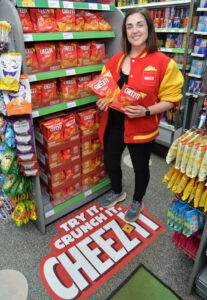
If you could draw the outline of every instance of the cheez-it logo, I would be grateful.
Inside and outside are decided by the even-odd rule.
[[[156,82],[157,73],[157,69],[155,67],[151,66],[147,66],[144,70],[143,75],[143,82],[145,85],[154,86]]]
[[[156,71],[158,70],[154,67],[152,66],[148,66],[143,70],[146,71]]]
[[[127,208],[117,205],[109,209],[105,209],[98,204],[94,203],[56,225],[57,230],[61,233],[52,240],[50,244],[52,252],[44,257],[40,264],[40,277],[45,288],[52,298],[56,300],[65,300],[76,299],[81,300],[85,299],[134,257],[161,234],[165,230],[165,226],[146,212],[145,208],[136,222],[129,223],[125,221],[124,214]]]

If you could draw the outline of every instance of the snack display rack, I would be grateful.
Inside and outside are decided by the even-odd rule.
[[[96,32],[69,32],[23,34],[20,20],[16,9],[12,2],[5,0],[1,0],[0,3],[1,8],[0,13],[0,20],[5,20],[11,24],[13,32],[12,31],[11,46],[13,43],[15,51],[21,52],[23,61],[22,72],[23,74],[27,74],[26,58],[25,53],[25,43],[32,41],[76,40],[85,39],[99,39],[104,40],[106,48],[106,55],[111,56],[119,51],[120,40],[121,38],[120,28],[123,18],[123,13],[114,6],[110,4],[106,4],[79,2],[74,2],[51,0],[47,1],[43,0],[17,0],[17,7],[55,8],[69,8],[93,10],[100,10],[106,21],[110,23],[114,31]],[[38,176],[35,176],[33,181],[34,193],[33,192],[34,199],[37,209],[37,221],[35,222],[39,230],[43,233],[45,233],[46,225],[75,209],[85,204],[111,188],[110,182],[107,178],[89,189],[81,193],[69,200],[61,204],[54,207],[42,193],[41,188],[40,180]],[[60,70],[29,75],[29,82],[35,82],[35,81],[87,73],[98,71],[102,70],[103,64],[95,65],[63,69]],[[32,114],[32,118],[36,118],[40,116],[46,115],[95,102],[97,99],[96,95],[88,97],[33,110]]]

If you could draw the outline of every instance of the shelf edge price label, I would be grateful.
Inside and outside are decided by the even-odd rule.
[[[92,9],[97,10],[98,8],[97,4],[93,3],[88,3],[89,10],[90,9]]]
[[[102,4],[102,10],[110,10],[110,6],[106,4]]]
[[[49,8],[59,8],[59,1],[57,0],[48,0],[48,4]]]
[[[45,213],[45,218],[49,218],[51,216],[55,214],[55,213],[54,209],[51,210]]]
[[[75,69],[70,69],[66,70],[66,75],[69,75],[67,76],[71,75],[75,75],[76,73],[75,74]]]
[[[35,5],[34,0],[22,0],[22,6],[25,7],[34,7]]]
[[[166,32],[168,30],[166,29],[162,29],[162,32]]]
[[[64,32],[63,35],[63,39],[73,39],[73,34],[70,32]]]
[[[75,101],[71,101],[67,103],[67,108],[71,108],[76,106],[76,102]]]
[[[32,34],[25,34],[23,35],[25,43],[27,41],[33,41],[33,39]]]
[[[89,190],[84,192],[85,196],[86,197],[87,197],[92,194],[92,190],[90,188]]]
[[[39,114],[38,110],[32,112],[32,117],[35,118],[39,116]]]
[[[36,75],[29,75],[29,81],[32,82],[36,81]]]
[[[63,3],[63,7],[66,8],[71,8],[72,10],[73,6],[73,3],[72,2],[68,2],[64,1]]]

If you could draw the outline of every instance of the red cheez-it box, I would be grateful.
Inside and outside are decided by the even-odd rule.
[[[48,141],[54,141],[63,139],[63,120],[60,118],[56,118],[42,123],[42,129],[44,138]]]

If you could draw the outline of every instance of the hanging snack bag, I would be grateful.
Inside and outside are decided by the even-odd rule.
[[[103,59],[105,56],[105,44],[103,43],[98,42],[94,41],[92,41],[91,44],[91,62],[94,64],[98,64],[102,63]]]
[[[76,10],[75,23],[75,31],[83,31],[84,29],[84,11],[82,10]]]
[[[5,104],[2,91],[0,91],[0,111],[2,115],[7,116],[6,104]]]
[[[36,19],[37,23],[37,31],[40,32],[54,32],[58,31],[56,21],[54,15],[54,9],[50,9],[44,8],[45,9],[37,8],[39,9],[35,9]]]
[[[17,9],[19,16],[22,26],[23,32],[25,33],[29,33],[34,32],[34,28],[32,22],[27,8],[17,8]]]
[[[195,177],[193,178],[191,178],[188,182],[185,188],[183,193],[182,198],[183,201],[187,200],[191,193],[195,183]]]
[[[1,170],[4,174],[8,174],[11,167],[14,161],[16,156],[16,152],[15,150],[8,147],[7,147],[5,151],[2,155],[1,166]]]
[[[83,76],[79,76],[78,79],[77,83],[78,85],[79,97],[82,98],[88,97],[94,94],[93,92],[87,85],[91,80],[91,75],[81,75]]]
[[[198,176],[199,177],[199,181],[205,181],[207,177],[207,151],[206,151],[202,160]]]
[[[5,143],[7,147],[13,148],[15,147],[15,143],[13,142],[15,142],[14,133],[11,122],[8,120],[7,122],[5,134]]]
[[[20,167],[17,156],[16,156],[14,161],[13,162],[11,167],[9,171],[9,174],[14,174],[18,175],[20,171]]]
[[[15,183],[17,179],[17,175],[15,174],[9,174],[6,178],[6,180],[2,188],[2,190],[5,194],[9,193],[10,190]]]
[[[73,9],[65,9],[57,8],[55,11],[55,16],[59,32],[66,32],[75,31],[75,10]]]
[[[78,88],[76,77],[64,77],[59,79],[61,80],[60,81],[59,88],[62,101],[69,101],[75,99],[76,99],[79,97],[79,93]]]
[[[183,173],[180,172],[176,179],[172,188],[172,192],[175,193],[177,193],[177,188],[182,178],[183,174]]]
[[[197,152],[202,141],[202,138],[198,138],[195,142],[193,146],[193,150],[192,148],[191,152],[186,168],[186,172],[187,176],[191,177],[191,175],[195,159]]]
[[[63,131],[64,139],[66,139],[77,133],[77,126],[75,116],[72,112],[69,116],[63,118]]]
[[[88,83],[88,85],[94,92],[97,95],[104,100],[107,105],[111,105],[109,104],[117,97],[120,92],[120,90],[117,84],[114,80],[110,71],[108,70],[105,71],[105,72],[95,79]]]
[[[7,111],[8,115],[8,116],[15,115],[30,114],[32,113],[31,98],[31,94],[28,76],[26,73],[25,75],[21,75],[20,80],[19,87],[19,91],[15,93],[4,91],[3,93]]]
[[[180,173],[181,172],[177,169],[176,168],[170,179],[168,183],[167,189],[168,187],[168,189],[172,187],[174,184],[176,180]]]
[[[199,202],[198,206],[199,204],[199,207],[205,207],[205,203],[207,198],[207,189],[205,186],[204,189],[202,193],[200,198]]]
[[[205,137],[201,143],[197,151],[193,165],[193,166],[192,170],[191,175],[190,177],[192,178],[197,176],[199,172],[202,161],[205,153],[207,149],[207,140]]]
[[[90,58],[91,52],[90,48],[91,50],[91,43],[89,42],[84,42],[86,43],[81,43],[77,44],[77,52],[78,66],[90,65],[91,63]]]
[[[205,182],[199,182],[197,186],[197,187],[194,198],[194,207],[202,206],[198,204],[200,203],[199,202],[204,191],[205,187]]]
[[[42,105],[42,83],[40,82],[36,82],[38,83],[32,83],[30,84],[31,94],[32,107],[33,109],[40,108]]]
[[[127,107],[128,106],[136,106],[141,103],[142,100],[146,95],[147,94],[134,89],[128,85],[124,84],[118,96],[112,102],[109,106],[112,108],[117,110],[123,113],[123,109]]]
[[[21,68],[22,58],[21,53],[2,53],[0,57],[0,90],[18,91],[19,87],[19,83]]]
[[[194,185],[190,194],[190,196],[188,200],[188,203],[192,202],[194,199],[197,188],[197,187],[199,183],[198,179],[196,179]]]
[[[86,31],[99,31],[99,28],[98,17],[95,12],[89,11],[84,11],[84,26],[83,30]]]
[[[39,65],[42,71],[46,70],[50,67],[56,63],[56,48],[54,43],[35,43],[34,46],[36,51],[37,59],[39,63]]]
[[[50,80],[46,80],[42,81],[41,86],[42,84],[42,106],[46,106],[50,105],[52,101],[58,98],[57,81],[56,79],[52,79]]]
[[[177,193],[181,193],[185,188],[189,180],[189,177],[185,174],[183,174],[181,179],[177,187],[176,191]]]
[[[13,128],[15,135],[17,134],[22,135],[26,135],[30,134],[30,136],[33,132],[33,128],[32,123],[30,117],[31,116],[24,115],[26,116],[17,117],[19,118],[14,118],[11,120]]]
[[[39,64],[37,60],[37,57],[35,52],[35,48],[33,47],[26,47],[25,49],[26,59],[27,69],[29,74],[31,73],[35,73],[39,72],[40,68]]]
[[[112,28],[110,24],[106,21],[101,13],[96,12],[96,14],[98,18],[98,23],[99,31],[110,31]]]
[[[163,179],[162,182],[163,183],[169,181],[173,174],[175,170],[174,164],[169,171],[165,174]]]
[[[60,60],[61,68],[67,68],[76,67],[77,65],[77,44],[73,42],[69,43],[67,43],[59,42],[58,47],[60,54]]]

